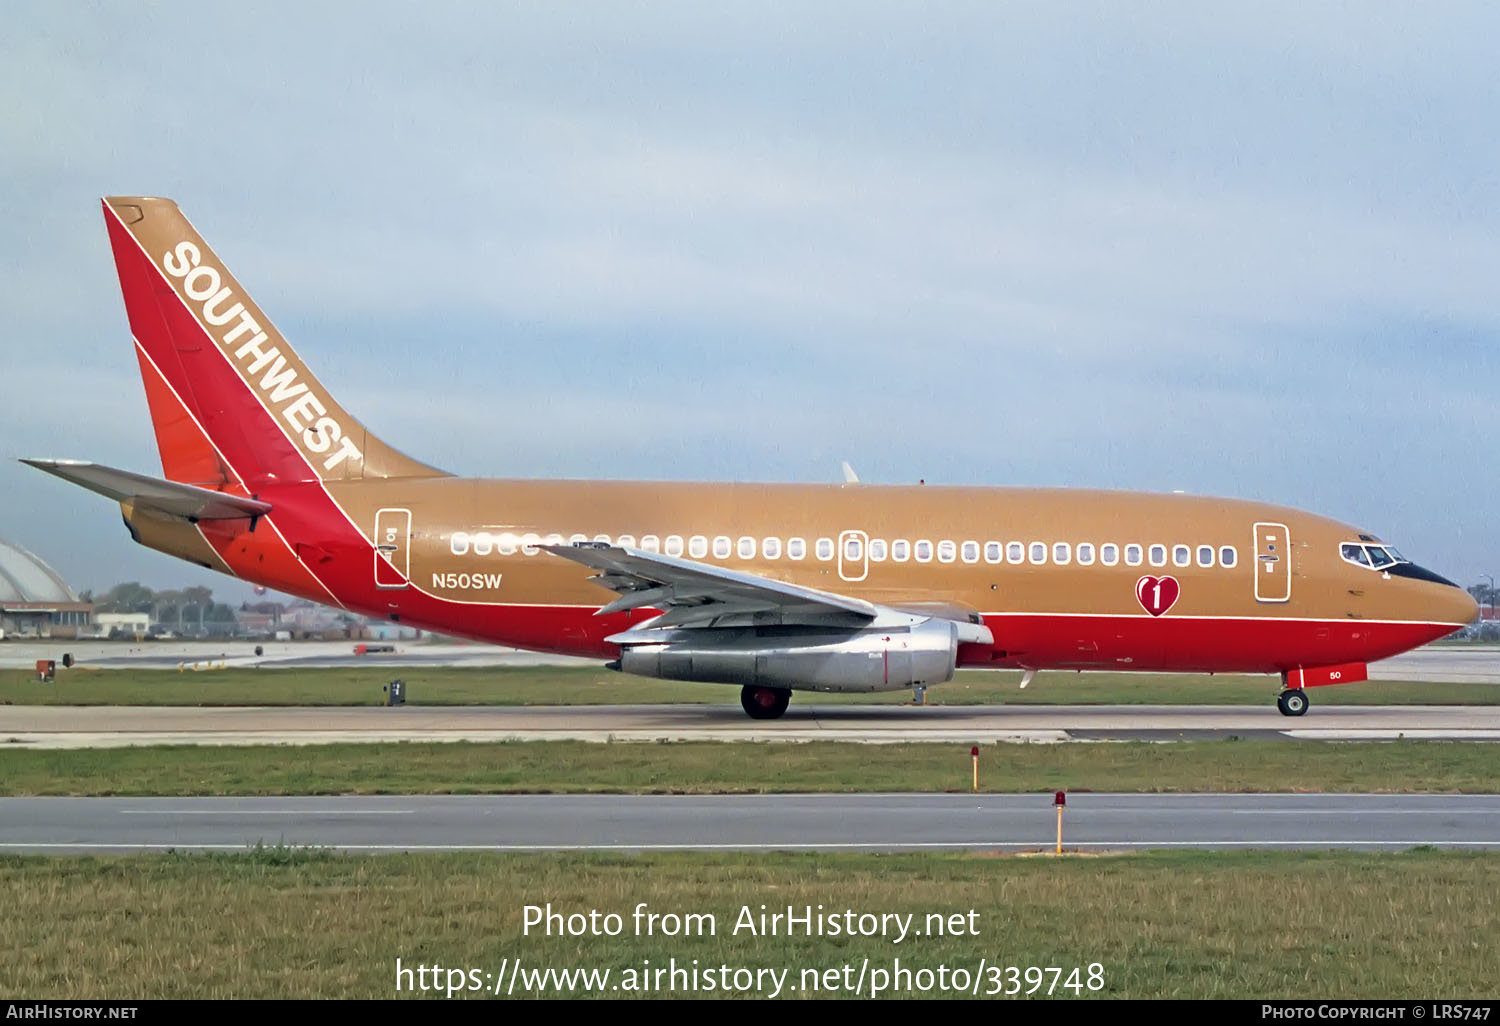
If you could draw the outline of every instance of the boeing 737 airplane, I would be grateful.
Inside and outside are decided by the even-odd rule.
[[[882,692],[946,682],[958,668],[1048,669],[1279,673],[1281,712],[1303,715],[1309,687],[1366,680],[1366,665],[1444,636],[1475,618],[1477,605],[1464,590],[1409,560],[1369,531],[1309,513],[1251,501],[1108,491],[924,486],[727,484],[463,479],[414,460],[383,443],[332,398],[170,199],[117,196],[102,203],[162,464],[162,479],[76,460],[24,461],[118,502],[131,537],[145,546],[239,578],[354,612],[477,640],[609,661],[610,668],[647,677],[738,684],[749,716],[774,719],[786,710],[792,690]]]

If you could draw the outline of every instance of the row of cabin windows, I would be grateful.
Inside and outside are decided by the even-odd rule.
[[[869,539],[867,552],[864,538],[845,538],[844,561],[904,562],[974,563],[1028,565],[1102,565],[1110,568],[1123,562],[1127,566],[1177,567],[1234,568],[1239,558],[1235,546],[1142,544],[1043,542],[951,541]],[[804,538],[792,537],[783,542],[780,537],[717,537],[668,535],[664,541],[657,535],[611,537],[576,534],[565,540],[559,533],[548,536],[454,532],[450,547],[453,554],[512,555],[517,551],[533,556],[541,545],[559,545],[594,541],[678,557],[728,559],[733,555],[742,560],[787,558],[798,562],[808,557],[809,546]],[[826,562],[834,559],[835,541],[827,537],[816,539],[811,548],[815,559]]]

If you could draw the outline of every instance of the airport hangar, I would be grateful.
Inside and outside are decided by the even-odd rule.
[[[24,548],[0,539],[0,637],[75,637],[93,622],[93,605],[82,601],[59,574],[39,557]]]

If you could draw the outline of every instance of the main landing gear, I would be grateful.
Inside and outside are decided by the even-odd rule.
[[[785,689],[746,685],[742,688],[741,699],[743,709],[752,719],[778,719],[788,708],[791,692]]]
[[[1278,697],[1277,704],[1279,711],[1285,716],[1301,716],[1306,713],[1308,706],[1308,701],[1305,691],[1299,688],[1283,690]]]

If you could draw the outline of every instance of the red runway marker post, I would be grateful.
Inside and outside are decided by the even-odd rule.
[[[1060,790],[1055,793],[1054,802],[1057,814],[1057,824],[1056,853],[1061,855],[1062,849],[1063,812],[1066,802],[1065,791]]]

